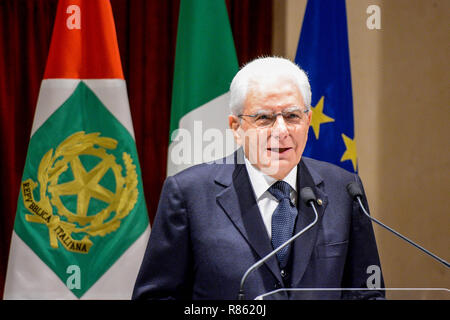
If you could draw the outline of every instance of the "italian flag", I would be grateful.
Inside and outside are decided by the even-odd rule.
[[[235,147],[233,136],[228,129],[229,101],[229,86],[238,69],[238,64],[229,20],[226,5],[224,0],[181,0],[178,26],[170,125],[170,141],[168,159],[167,175],[170,176],[192,165],[221,158],[234,151]]]
[[[150,233],[149,224],[125,82],[122,70],[111,6],[108,0],[59,0],[49,54],[36,108],[18,202],[10,250],[4,295],[4,299],[130,299]]]

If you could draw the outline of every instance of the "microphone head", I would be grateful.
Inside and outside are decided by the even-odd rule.
[[[310,187],[305,187],[300,190],[300,196],[302,201],[307,205],[309,205],[310,201],[316,201],[316,197],[313,191]]]
[[[363,193],[359,185],[356,181],[352,182],[347,185],[347,190],[350,195],[353,198],[351,199],[356,199],[358,196],[361,197],[363,196]]]

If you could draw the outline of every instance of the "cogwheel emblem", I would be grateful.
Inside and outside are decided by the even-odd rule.
[[[122,175],[122,166],[117,163],[114,155],[108,153],[107,149],[115,149],[118,141],[107,137],[100,137],[100,133],[93,133],[77,132],[65,139],[55,150],[51,149],[41,159],[37,174],[38,178],[38,183],[30,179],[23,181],[21,186],[24,204],[30,213],[25,215],[25,221],[44,224],[48,227],[50,244],[52,248],[58,248],[58,242],[62,244],[66,250],[79,253],[88,253],[93,243],[89,237],[102,236],[115,231],[121,226],[121,220],[127,216],[136,204],[138,196],[136,167],[133,163],[130,155],[123,151],[122,157],[126,174]],[[106,188],[100,182],[107,172],[112,172],[115,182],[115,188]],[[83,156],[93,157],[97,159],[96,165],[88,171],[79,157]],[[63,196],[70,196],[76,200],[76,210],[67,208],[63,200]],[[74,180],[61,183],[59,177],[70,169]],[[96,211],[90,204],[93,199],[99,200],[106,205]],[[33,190],[39,186],[40,200],[35,199]]]

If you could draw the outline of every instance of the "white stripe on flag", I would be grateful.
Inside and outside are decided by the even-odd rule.
[[[40,89],[31,132],[31,137],[35,133],[48,118],[71,96],[81,79],[49,79],[42,81]]]
[[[76,299],[76,297],[47,265],[13,232],[11,243],[4,294],[4,300],[27,299],[49,299],[47,300],[59,299],[63,300],[70,299]],[[148,226],[144,233],[138,238],[97,282],[83,295],[81,299],[130,299],[134,285],[142,260],[150,234],[150,226]]]
[[[229,155],[237,149],[232,132],[229,130],[228,117],[230,113],[229,108],[229,103],[230,95],[228,91],[227,93],[223,94],[186,114],[180,121],[179,128],[188,130],[191,134],[192,138],[190,143],[192,157],[190,162],[180,164],[172,162],[172,152],[177,143],[176,140],[169,145],[168,159],[167,176],[171,176],[193,165],[205,162],[216,160]],[[210,157],[209,154],[204,154],[204,146],[209,144],[208,138],[204,134],[209,129],[214,129],[218,130],[222,133],[223,143],[222,153],[214,157]]]
[[[76,297],[57,276],[20,238],[13,230],[11,242],[9,258],[3,298],[6,300],[25,299],[76,299]]]
[[[80,81],[83,81],[95,94],[103,104],[128,131],[135,141],[135,138],[128,98],[126,84],[125,80],[119,79],[57,79],[46,79],[42,81],[37,104],[31,133],[31,137],[36,131],[72,94]]]
[[[147,245],[151,230],[150,224],[143,233],[106,272],[80,299],[112,299],[116,300],[123,299],[130,299],[133,291],[135,282],[138,274]]]
[[[83,81],[96,95],[103,104],[115,117],[129,132],[134,141],[135,139],[133,125],[130,111],[126,85],[126,81],[119,79],[88,79]]]

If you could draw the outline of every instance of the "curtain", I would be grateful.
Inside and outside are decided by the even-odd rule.
[[[166,168],[173,69],[175,50],[179,0],[162,1],[158,0],[111,0],[123,70],[126,79],[129,99],[149,216],[152,222],[156,211],[161,188],[166,175]],[[47,57],[58,0],[0,0],[0,206],[0,292],[3,292],[9,249],[22,173],[25,162],[33,118]],[[226,0],[240,65],[258,56],[271,54],[271,46],[272,0]]]

